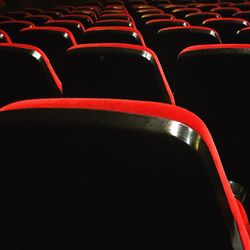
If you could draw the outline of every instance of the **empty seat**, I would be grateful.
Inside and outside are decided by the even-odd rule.
[[[133,21],[133,19],[131,15],[127,14],[101,14],[98,19],[99,20],[119,19],[131,21]]]
[[[2,106],[13,101],[33,98],[54,97],[62,97],[62,88],[61,83],[53,69],[47,57],[41,50],[36,47],[24,44],[8,43],[0,43],[0,58],[1,56],[0,67],[1,80],[0,89],[0,105]]]
[[[66,20],[60,19],[62,20],[55,20],[46,22],[43,26],[51,26],[62,27],[67,29],[70,30],[74,37],[77,43],[80,43],[82,39],[82,37],[85,31],[85,29],[81,22],[73,20]]]
[[[203,21],[210,18],[221,18],[221,15],[219,13],[211,12],[198,12],[196,13],[192,13],[188,14],[185,16],[185,20],[189,22],[190,25],[201,26],[202,26]]]
[[[240,29],[235,35],[235,39],[234,43],[242,43],[245,44],[243,43],[247,44],[250,43],[250,27],[248,27],[246,28]]]
[[[66,52],[62,62],[62,75],[61,79],[63,83],[65,97],[97,97],[134,99],[173,103],[173,96],[162,70],[161,66],[154,52],[144,46],[121,43],[100,43],[96,44],[83,44],[71,47]]]
[[[24,28],[33,27],[35,26],[35,24],[29,21],[17,20],[13,20],[15,21],[5,21],[0,23],[0,29],[1,29],[8,33],[8,34],[13,42],[17,42],[17,37],[20,30]]]
[[[93,21],[94,23],[98,18],[98,17],[94,11],[90,10],[85,10],[81,9],[83,10],[77,9],[79,10],[74,10],[70,11],[69,15],[70,14],[76,14],[76,15],[80,14],[81,16],[81,14],[89,16]]]
[[[1,169],[0,194],[1,209],[3,214],[0,224],[5,231],[0,244],[14,246],[19,249],[109,249],[114,247],[121,249],[173,249],[180,250],[187,249],[200,250],[202,244],[202,249],[249,250],[249,238],[236,200],[230,187],[211,135],[202,121],[194,114],[177,106],[151,102],[124,100],[58,98],[54,99],[33,100],[13,103],[1,109],[0,116],[0,134],[2,146],[1,157],[9,166]]]
[[[0,29],[0,43],[8,43],[12,42],[10,37],[5,31]]]
[[[208,27],[209,27],[217,31],[222,41],[222,43],[233,43],[234,41],[235,35],[237,32],[239,30],[250,26],[250,24],[247,20],[240,18],[235,18],[225,17],[223,18],[210,18],[203,21],[202,25]]]
[[[181,8],[188,8],[188,6],[184,4],[159,4],[157,7],[162,10],[165,12],[163,13],[172,14],[172,12],[174,9]]]
[[[250,22],[250,10],[246,11],[243,11],[237,12],[232,15],[232,17],[245,19],[246,20],[249,22]]]
[[[236,3],[236,2],[231,4],[230,6],[232,7],[236,7],[240,9],[242,11],[246,11],[250,10],[250,2],[246,1],[247,2],[243,2],[239,3],[241,2]]]
[[[219,7],[219,4],[217,3],[198,3],[194,6],[198,8],[203,12],[210,12],[210,10],[214,8]]]
[[[68,7],[64,6],[57,6],[53,7],[47,10],[52,11],[56,11],[62,13],[64,15],[65,15],[69,14],[72,9],[67,6]]]
[[[120,26],[131,27],[135,28],[135,24],[132,22],[127,20],[117,19],[108,19],[104,20],[99,20],[93,23],[91,27],[108,26]]]
[[[54,20],[60,19],[63,15],[62,13],[58,11],[48,10],[46,11],[44,11],[43,14],[49,16]]]
[[[51,16],[47,15],[29,15],[31,16],[27,16],[23,18],[22,19],[22,20],[29,21],[33,23],[37,26],[41,26],[46,22],[54,19]]]
[[[45,11],[41,8],[33,7],[26,7],[21,10],[26,11],[32,14],[41,14]]]
[[[16,20],[18,20],[23,19],[23,18],[31,15],[32,14],[27,11],[17,10],[13,11],[9,11],[4,15],[11,17],[12,17]]]
[[[158,30],[159,30],[163,28],[173,27],[180,26],[190,26],[190,24],[186,21],[182,19],[154,19],[156,20],[151,20],[146,22],[145,25],[141,28],[141,32],[144,38],[146,44],[149,48],[153,48],[156,46],[154,46]]]
[[[175,9],[170,13],[176,17],[174,18],[181,19],[185,19],[185,17],[187,14],[194,13],[199,13],[202,11],[198,8],[177,8]]]
[[[53,67],[56,71],[60,78],[60,68],[62,57],[66,50],[72,46],[77,44],[75,39],[72,33],[68,29],[60,27],[47,27],[41,26],[37,27],[26,28],[21,30],[18,35],[17,40],[20,43],[30,44],[40,48],[46,54],[50,61]]]
[[[152,13],[148,14],[145,14],[143,15],[138,19],[136,24],[138,29],[141,30],[147,21],[154,20],[165,19],[163,20],[168,19],[176,19],[174,15],[170,14],[162,13]]]
[[[128,27],[110,26],[103,26],[98,27],[88,28],[82,37],[80,43],[126,43],[140,45],[145,46],[145,43],[143,38],[141,34],[137,29]]]
[[[214,44],[221,43],[220,38],[216,31],[212,29],[204,27],[198,26],[190,26],[188,27],[173,27],[161,29],[157,32],[156,41],[154,45],[153,44],[153,49],[157,55],[160,61],[168,81],[171,85],[173,81],[173,74],[175,69],[175,65],[178,54],[186,47],[191,45],[206,44]]]
[[[214,138],[221,156],[224,167],[229,178],[242,184],[250,191],[250,184],[248,175],[249,157],[249,151],[246,143],[249,138],[249,134],[245,132],[247,128],[246,114],[248,113],[248,102],[249,96],[248,88],[249,76],[250,48],[250,44],[216,44],[210,45],[191,46],[183,50],[178,57],[176,67],[174,84],[171,85],[175,93],[176,103],[181,106],[185,107],[199,115],[207,124]]]
[[[15,18],[8,16],[0,15],[0,22],[7,21],[15,20]]]
[[[233,15],[234,14],[241,11],[239,8],[233,7],[217,7],[212,9],[209,11],[218,13],[223,17],[232,17]]]
[[[71,20],[80,21],[84,27],[86,29],[90,27],[91,25],[92,27],[93,22],[92,18],[90,16],[81,14],[82,15],[78,14],[65,14],[65,16],[64,14],[62,18],[61,16],[61,19],[66,20]]]

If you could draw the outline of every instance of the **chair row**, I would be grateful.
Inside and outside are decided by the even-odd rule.
[[[0,62],[0,70],[2,79],[1,90],[1,106],[12,101],[20,99],[46,97],[103,97],[133,99],[148,100],[169,103],[174,103],[174,99],[170,88],[157,57],[153,51],[143,46],[117,43],[89,44],[71,46],[61,57],[61,63],[58,65],[59,75],[54,69],[45,53],[37,47],[25,44],[7,43],[0,43],[0,54],[2,59]]]

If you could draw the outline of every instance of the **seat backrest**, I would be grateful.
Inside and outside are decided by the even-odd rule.
[[[221,18],[221,15],[219,13],[211,12],[199,12],[195,13],[190,13],[185,16],[185,20],[189,22],[191,26],[192,25],[201,26],[203,21],[209,18]]]
[[[54,10],[47,10],[43,12],[43,14],[49,16],[54,20],[60,19],[63,15],[61,12]]]
[[[81,22],[80,21],[70,20],[66,20],[60,19],[62,20],[55,20],[46,22],[43,26],[53,26],[66,28],[71,31],[77,43],[80,43],[83,35],[85,31],[85,29]]]
[[[135,24],[132,22],[127,20],[117,19],[108,19],[104,20],[98,20],[91,25],[91,27],[108,26],[118,26],[131,27],[135,28]]]
[[[11,43],[12,42],[10,37],[4,30],[0,29],[0,43]]]
[[[87,29],[82,38],[80,42],[81,43],[126,43],[140,45],[145,46],[145,43],[143,38],[141,34],[137,29],[128,27],[118,26],[101,26],[99,27],[94,27]]]
[[[0,93],[0,105],[2,106],[13,101],[33,98],[54,97],[62,97],[62,85],[45,54],[39,48],[25,44],[7,43],[0,43],[0,72],[1,76]]]
[[[162,13],[151,13],[147,14],[143,14],[137,21],[136,26],[139,30],[141,30],[147,21],[158,19],[176,19],[174,15],[170,14]]]
[[[219,150],[224,167],[229,178],[241,184],[250,190],[250,184],[248,176],[249,155],[248,148],[244,143],[249,140],[249,134],[244,132],[247,128],[246,115],[248,112],[248,106],[249,93],[248,88],[249,76],[250,48],[250,44],[216,44],[210,45],[191,46],[183,50],[178,57],[176,67],[174,84],[172,86],[175,93],[176,103],[194,112],[204,120],[210,129]]]
[[[18,20],[14,20],[12,21],[5,21],[0,23],[0,29],[1,29],[8,33],[8,34],[13,42],[17,42],[17,37],[20,30],[24,28],[33,27],[36,25],[29,21]]]
[[[173,10],[171,14],[175,16],[178,19],[185,19],[185,17],[187,14],[194,13],[201,13],[201,10],[199,8],[193,7],[194,8],[188,7],[190,8],[177,8]]]
[[[192,45],[205,44],[216,44],[221,43],[220,38],[216,31],[210,28],[198,26],[190,26],[186,27],[173,27],[161,29],[157,32],[156,42],[153,45],[153,49],[157,55],[159,59],[164,71],[170,85],[172,84],[173,80],[173,75],[174,73],[176,60],[178,55],[184,48]]]
[[[211,8],[212,9],[220,6],[219,3],[197,3],[196,6],[198,8],[203,12],[210,12]]]
[[[232,17],[233,14],[241,11],[240,9],[236,7],[232,7],[228,6],[229,7],[217,7],[210,10],[211,12],[215,12],[218,13],[223,17]]]
[[[61,69],[62,70],[61,79],[63,83],[65,97],[93,97],[120,98],[140,100],[147,100],[171,103],[174,103],[173,96],[162,70],[161,66],[154,52],[144,46],[121,43],[100,43],[96,44],[83,44],[71,47],[66,53],[63,59]]]
[[[1,153],[1,159],[8,163],[8,167],[1,168],[0,194],[1,208],[4,215],[1,220],[1,228],[4,228],[4,243],[14,246],[19,249],[44,249],[48,248],[59,249],[109,249],[114,247],[121,249],[172,249],[181,250],[186,249],[201,250],[219,249],[226,250],[248,250],[250,246],[247,232],[212,138],[204,123],[194,114],[177,106],[150,102],[125,100],[57,98],[16,102],[0,110],[0,121]]]
[[[0,15],[0,22],[7,21],[15,20],[15,18],[13,17],[2,15]]]
[[[47,15],[30,15],[28,16],[27,16],[23,18],[22,19],[22,20],[29,21],[33,23],[37,26],[41,26],[46,22],[54,19],[51,16]]]
[[[150,20],[145,23],[146,24],[142,26],[141,31],[142,34],[144,38],[146,45],[153,50],[155,42],[158,30],[162,29],[163,28],[173,27],[180,26],[189,26],[190,24],[186,21],[182,19],[153,19],[155,20]]]
[[[71,20],[80,21],[85,29],[86,29],[92,26],[93,22],[92,18],[90,16],[82,14],[66,14],[62,16],[61,19],[66,20]]]
[[[24,43],[33,45],[40,48],[46,54],[55,70],[59,76],[60,74],[60,65],[64,52],[70,47],[77,44],[73,35],[68,29],[60,27],[50,26],[40,26],[38,27],[34,27],[22,29],[19,33],[17,39],[18,43]]]
[[[233,43],[234,41],[235,33],[236,35],[237,31],[243,28],[249,27],[250,25],[250,23],[246,20],[245,19],[232,17],[233,18],[227,17],[221,18],[210,18],[203,21],[202,25],[208,27],[209,27],[217,31],[222,41],[222,43]]]
[[[245,44],[243,43],[247,44],[250,43],[250,27],[246,27],[248,28],[245,28],[238,30],[236,34],[235,33],[235,38],[234,43],[241,43]]]
[[[232,15],[232,17],[245,19],[246,20],[249,22],[250,22],[250,10],[246,10],[248,11],[243,11],[237,12]]]
[[[19,20],[23,19],[23,18],[31,15],[31,13],[27,11],[19,10],[10,10],[12,11],[8,11],[5,15],[11,17],[12,17],[16,20]]]

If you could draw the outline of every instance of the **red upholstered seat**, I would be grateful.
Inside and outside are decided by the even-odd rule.
[[[248,102],[249,96],[248,92],[250,53],[250,44],[211,44],[209,45],[200,45],[187,47],[179,55],[177,60],[173,88],[177,104],[186,108],[194,112],[204,120],[210,129],[217,144],[217,146],[227,174],[230,179],[241,184],[250,190],[250,184],[248,176],[248,167],[249,163],[248,148],[245,144],[249,138],[249,134],[244,132],[248,127],[245,119],[248,113]]]
[[[7,43],[0,43],[0,58],[1,56],[0,65],[1,78],[0,91],[0,105],[2,106],[13,101],[33,98],[58,97],[62,97],[62,85],[50,63],[46,55],[39,48],[25,44]]]
[[[0,133],[2,146],[2,160],[7,160],[9,166],[1,169],[0,196],[1,208],[5,215],[1,221],[5,231],[5,241],[22,249],[34,247],[39,250],[47,246],[58,249],[101,248],[109,248],[114,245],[121,248],[191,249],[249,249],[249,237],[247,231],[247,220],[244,216],[244,208],[238,205],[230,187],[212,137],[204,123],[194,114],[178,106],[154,102],[110,99],[96,99],[54,98],[50,99],[31,100],[13,103],[0,109]]]
[[[62,60],[61,71],[61,79],[63,83],[65,97],[94,97],[117,98],[133,99],[157,101],[161,102],[174,103],[173,95],[170,88],[157,57],[153,51],[143,46],[124,43],[90,43],[73,46],[67,50]]]

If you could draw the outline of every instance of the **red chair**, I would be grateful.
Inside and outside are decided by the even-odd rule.
[[[202,249],[239,249],[248,250],[250,245],[244,209],[234,196],[225,173],[213,139],[205,124],[194,114],[187,110],[174,105],[144,101],[108,99],[96,99],[55,98],[49,99],[31,100],[16,102],[4,107],[0,111],[0,124],[1,150],[1,158],[9,166],[1,169],[0,194],[1,209],[4,215],[0,222],[5,234],[1,241],[8,245],[13,244],[19,249],[43,249],[47,246],[54,249],[104,249],[114,245],[120,249],[134,248],[167,249],[185,249],[200,250],[203,242]]]
[[[248,153],[249,155],[248,147],[244,144],[249,138],[249,134],[244,132],[247,130],[247,124],[245,119],[248,112],[248,102],[249,96],[248,92],[250,53],[250,44],[211,44],[207,45],[190,46],[186,48],[179,54],[176,65],[175,72],[174,84],[172,84],[177,104],[194,112],[202,118],[208,126],[217,144],[224,167],[229,179],[240,183],[250,191],[250,184],[248,176],[248,167],[249,160]],[[248,207],[248,215],[250,211]]]
[[[14,101],[26,99],[52,97],[62,97],[62,84],[51,65],[46,55],[39,48],[25,44],[9,43],[0,43],[0,56],[1,58],[0,63],[1,73],[0,96],[0,104],[1,106]]]
[[[34,27],[35,25],[35,24],[29,21],[18,20],[15,20],[11,21],[5,21],[0,23],[0,29],[1,29],[8,33],[8,34],[13,42],[17,42],[17,37],[19,33],[19,31],[25,28]]]
[[[174,103],[174,99],[172,93],[157,57],[153,51],[143,46],[124,43],[90,43],[73,46],[67,50],[62,61],[61,70],[61,79],[63,83],[65,97],[92,97],[115,98],[156,101],[167,103]]]
[[[99,26],[96,27],[88,28],[85,33],[84,33],[80,42],[81,43],[126,43],[139,45],[146,46],[144,40],[144,39],[141,34],[137,29],[128,27],[118,26],[103,26],[97,27]]]
[[[33,45],[39,48],[46,54],[50,61],[54,69],[60,77],[60,69],[61,61],[66,50],[72,46],[76,45],[77,43],[72,33],[68,29],[60,27],[50,26],[40,26],[38,27],[34,27],[22,29],[19,33],[17,39],[18,42],[21,43]]]
[[[222,41],[222,43],[233,43],[234,41],[235,36],[238,30],[245,28],[250,26],[250,23],[246,20],[241,18],[229,17],[223,17],[221,18],[210,18],[203,21],[202,25],[208,27],[212,28],[212,29],[216,30],[220,37]]]

